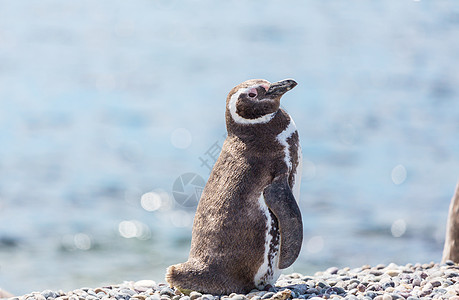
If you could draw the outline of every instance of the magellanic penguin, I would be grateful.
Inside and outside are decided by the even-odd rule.
[[[188,262],[171,266],[167,270],[166,279],[169,284],[183,290],[192,290],[214,294],[246,293],[255,288],[262,289],[269,284],[274,284],[280,274],[280,270],[289,267],[298,257],[302,244],[303,232],[301,215],[298,205],[301,168],[301,151],[297,129],[290,115],[280,107],[281,96],[298,84],[293,80],[289,79],[273,83],[260,79],[244,81],[231,90],[226,100],[226,123],[228,135],[202,194],[193,223],[191,247]]]
[[[443,263],[449,260],[459,264],[459,182],[458,180],[455,193],[452,199],[450,204],[447,222],[446,235],[443,253],[442,261]]]

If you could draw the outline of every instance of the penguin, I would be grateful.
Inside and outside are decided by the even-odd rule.
[[[0,298],[10,298],[14,297],[14,295],[5,290],[2,290],[0,287]]]
[[[292,265],[300,253],[303,236],[303,228],[300,210],[298,206],[301,169],[301,151],[298,134],[294,121],[288,113],[280,107],[280,98],[298,84],[294,80],[288,79],[273,83],[262,79],[253,79],[244,82],[233,88],[227,96],[225,117],[228,134],[199,201],[193,224],[191,246],[188,260],[184,263],[173,265],[167,269],[166,280],[171,286],[183,290],[191,290],[213,294],[247,293],[253,289],[261,289],[274,284],[280,275],[281,270]]]
[[[443,253],[442,259],[442,263],[445,263],[448,259],[456,263],[459,263],[459,181],[457,182],[455,194],[452,198],[450,205],[447,222],[446,234]]]

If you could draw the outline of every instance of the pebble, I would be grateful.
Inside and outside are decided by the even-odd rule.
[[[165,295],[171,297],[172,297],[176,294],[174,292],[171,288],[167,287],[165,288],[164,288],[160,291],[160,295],[162,296]]]
[[[193,300],[198,298],[202,296],[202,294],[198,292],[194,291],[190,293],[190,299]]]
[[[48,298],[56,298],[58,297],[58,293],[54,292],[50,290],[46,290],[41,293],[41,294],[43,297],[47,299]],[[37,300],[39,300],[38,298]]]
[[[291,291],[287,289],[282,291],[281,291],[275,294],[271,299],[276,300],[283,300],[287,299],[291,297]]]
[[[401,271],[400,270],[396,270],[393,269],[389,270],[388,270],[384,273],[392,277],[398,276],[399,275]]]
[[[405,300],[440,299],[459,300],[459,265],[452,262],[447,262],[443,264],[427,263],[408,264],[401,267],[395,264],[371,266],[367,265],[355,269],[331,267],[322,272],[318,272],[313,276],[296,273],[281,276],[275,286],[269,286],[262,290],[253,290],[246,294],[213,295],[192,291],[189,295],[185,295],[179,290],[170,287],[164,283],[157,283],[151,280],[145,280],[95,288],[82,288],[68,292],[47,290],[40,292],[35,292],[19,297],[10,298],[10,300],[165,300],[267,300],[307,299],[314,300],[324,299],[337,300]]]
[[[433,287],[438,287],[442,285],[440,281],[432,281],[431,284]]]
[[[325,271],[329,273],[332,274],[337,274],[339,270],[337,267],[331,267]]]

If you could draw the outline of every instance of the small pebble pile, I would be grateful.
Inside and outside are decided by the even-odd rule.
[[[254,290],[247,294],[214,295],[192,292],[188,295],[183,294],[179,291],[171,288],[165,283],[159,283],[149,280],[144,280],[97,288],[82,288],[66,293],[62,291],[50,291],[36,292],[19,297],[9,298],[13,300],[95,300],[101,299],[114,300],[264,300],[309,299],[313,300],[324,299],[341,299],[388,300],[405,299],[409,300],[422,299],[442,299],[459,300],[459,265],[449,261],[444,264],[410,264],[403,266],[393,264],[371,267],[367,265],[355,269],[347,268],[339,269],[335,267],[330,268],[323,272],[318,272],[313,276],[307,276],[296,273],[281,276],[275,286],[269,286],[264,290]]]

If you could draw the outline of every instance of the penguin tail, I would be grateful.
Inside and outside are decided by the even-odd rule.
[[[175,287],[183,293],[188,294],[192,291],[198,291],[203,293],[216,294],[228,294],[232,292],[248,292],[255,287],[253,280],[247,280],[243,281],[232,278],[222,270],[211,267],[197,261],[192,260],[184,263],[170,266],[166,272],[166,280],[171,287]]]
[[[181,291],[186,294],[193,290],[199,290],[199,284],[196,284],[199,279],[202,275],[202,270],[199,270],[194,264],[189,262],[185,262],[185,263],[173,265],[167,268],[166,275],[166,280],[171,287],[175,287]]]
[[[181,270],[181,265],[183,264],[176,264],[178,265],[173,265],[168,267],[166,273],[166,282],[168,282],[171,287],[175,286],[176,287],[180,287],[180,284],[178,283],[182,282],[183,278],[183,273]]]

